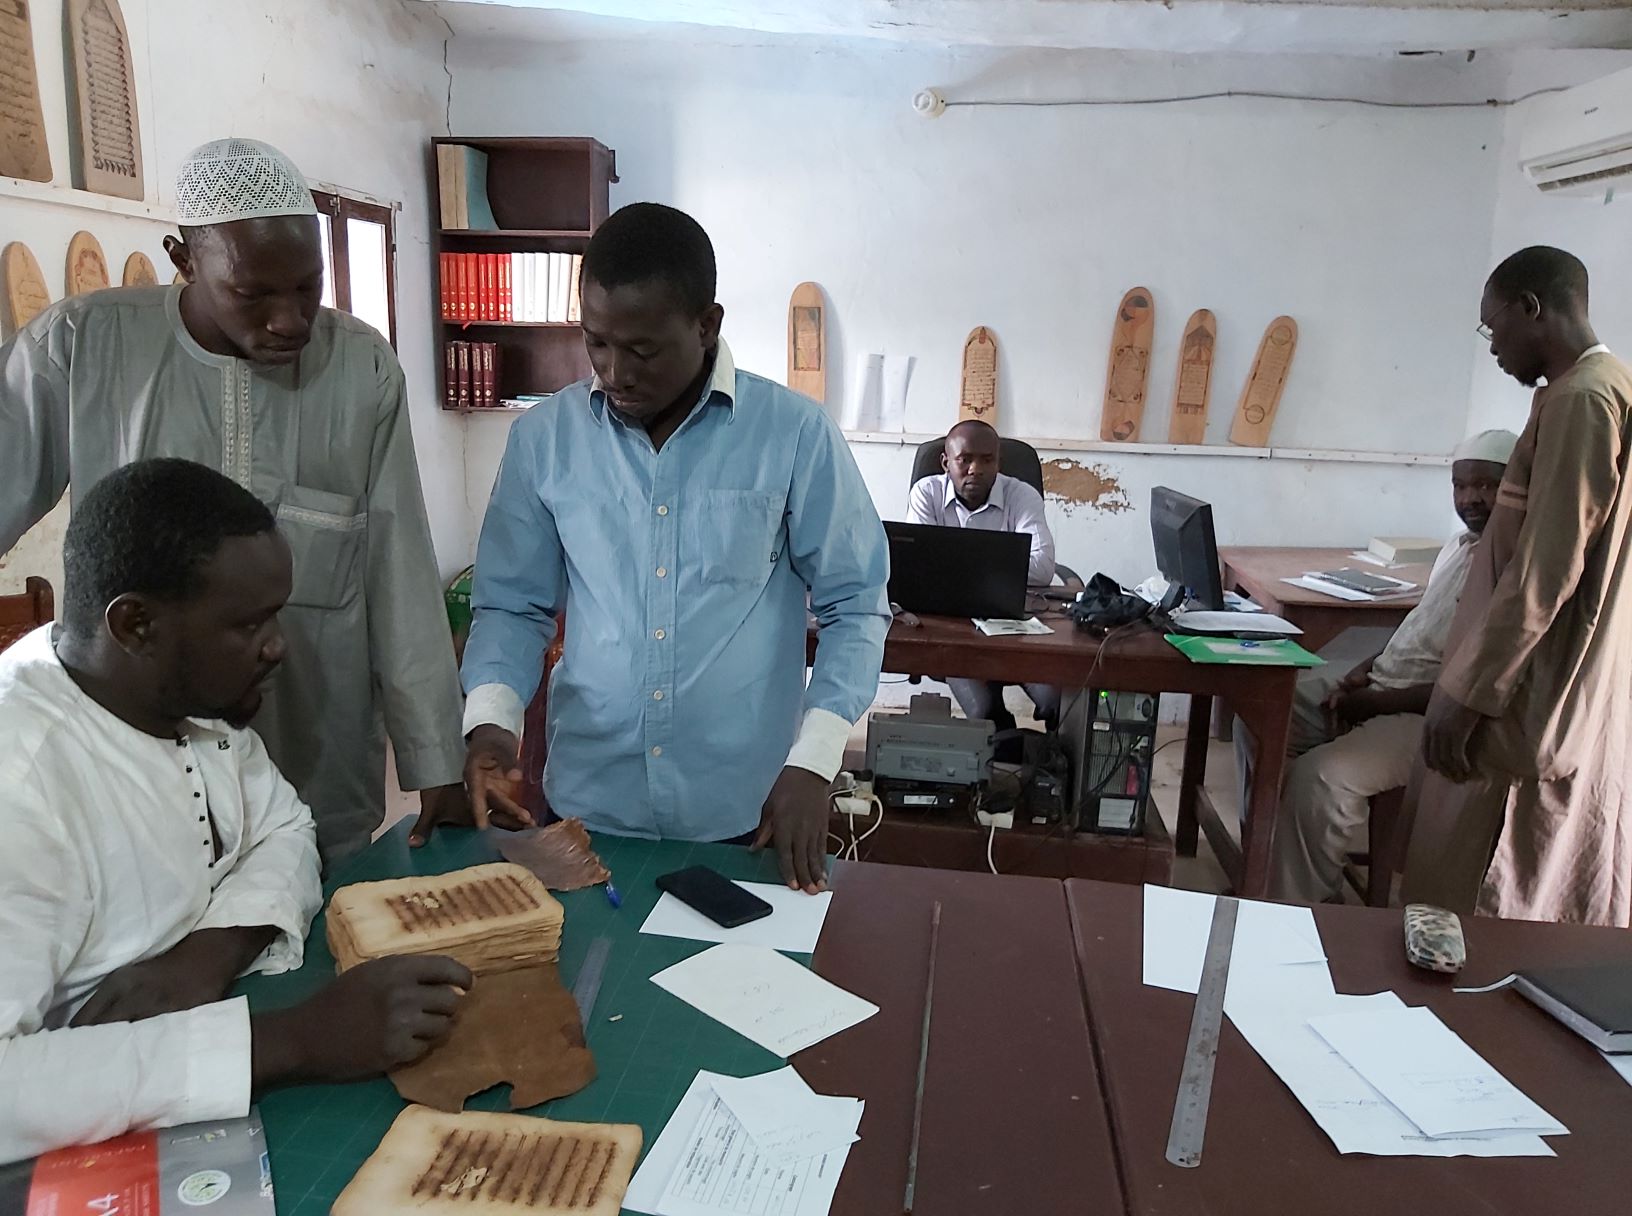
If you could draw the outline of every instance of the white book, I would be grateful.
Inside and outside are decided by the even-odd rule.
[[[580,304],[582,255],[574,254],[571,258],[571,270],[567,317],[568,321],[575,324],[581,322]]]
[[[570,266],[568,255],[561,253],[552,253],[550,311],[550,320],[562,323],[566,322],[566,300],[570,274]]]
[[[530,313],[533,321],[542,322],[547,319],[544,306],[547,293],[547,255],[540,253],[531,253],[527,256],[532,265],[532,273],[530,281]]]
[[[508,253],[511,290],[511,320],[518,322],[525,321],[524,262],[519,253]]]

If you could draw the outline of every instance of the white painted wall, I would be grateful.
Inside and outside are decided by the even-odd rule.
[[[122,0],[132,43],[150,202],[162,208],[171,205],[171,180],[184,154],[206,140],[235,133],[264,139],[287,151],[310,177],[401,203],[398,257],[399,347],[410,387],[412,421],[435,542],[444,570],[464,565],[473,540],[463,484],[462,423],[441,413],[436,399],[425,148],[428,137],[446,130],[447,79],[441,66],[445,26],[432,10],[386,0]],[[167,224],[0,197],[5,240],[24,240],[38,256],[53,296],[61,296],[67,238],[85,227],[101,239],[116,280],[129,251],[144,249],[169,281],[161,243]],[[57,183],[69,183],[68,130],[64,75],[62,0],[35,0],[32,9],[36,57]],[[47,573],[60,589],[60,539],[63,520],[60,510],[2,560],[0,591],[12,591],[26,573]]]
[[[1505,116],[1488,270],[1510,254],[1529,245],[1546,244],[1565,249],[1585,261],[1591,284],[1591,314],[1599,337],[1624,356],[1632,352],[1632,296],[1623,287],[1632,268],[1632,190],[1623,189],[1614,201],[1546,196],[1529,184],[1518,167],[1520,133],[1531,109],[1528,103],[1514,107]],[[1531,54],[1516,62],[1510,87],[1519,95],[1533,89],[1578,83],[1632,66],[1632,52],[1556,52],[1543,56]],[[1531,393],[1500,371],[1481,342],[1472,385],[1470,420],[1479,427],[1502,427],[1520,432],[1528,415]],[[1468,323],[1477,324],[1478,292],[1474,292],[1464,312]]]
[[[932,84],[951,97],[1128,97],[1245,88],[1411,99],[1481,99],[1499,94],[1506,69],[1480,61],[955,51],[801,39],[733,45],[706,34],[634,36],[555,44],[456,40],[453,128],[464,133],[591,134],[617,149],[621,180],[613,204],[651,198],[688,209],[711,231],[719,256],[727,335],[741,366],[781,376],[788,292],[804,278],[819,281],[830,295],[830,405],[844,394],[847,368],[867,350],[917,355],[906,429],[939,432],[955,417],[961,344],[972,325],[990,325],[1001,343],[1001,429],[1020,436],[1096,437],[1113,309],[1128,286],[1152,288],[1159,313],[1144,437],[1164,440],[1181,326],[1192,309],[1210,306],[1220,318],[1209,441],[1221,442],[1265,323],[1282,311],[1299,319],[1303,338],[1273,437],[1282,446],[1447,453],[1464,431],[1476,347],[1467,334],[1467,298],[1485,274],[1503,118],[1497,109],[1382,109],[1231,99],[1169,107],[961,109],[929,122],[910,113],[911,93]],[[1122,486],[1129,512],[1050,504],[1063,561],[1136,581],[1153,567],[1144,510],[1151,485],[1167,483],[1215,500],[1221,543],[1353,544],[1376,532],[1447,532],[1452,524],[1444,469],[1123,454],[1083,456]],[[883,514],[904,512],[909,452],[857,444],[856,454]],[[507,419],[471,421],[467,470],[477,519],[497,465]]]

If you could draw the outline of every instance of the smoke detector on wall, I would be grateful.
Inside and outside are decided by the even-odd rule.
[[[946,99],[935,89],[929,88],[920,90],[912,97],[912,105],[915,112],[921,116],[929,118],[937,117],[944,113],[947,107]]]

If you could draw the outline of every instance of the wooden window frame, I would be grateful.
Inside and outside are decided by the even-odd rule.
[[[352,198],[342,194],[314,189],[311,193],[318,210],[329,217],[330,256],[332,269],[335,307],[349,312],[351,308],[351,287],[349,275],[349,238],[346,221],[354,218],[382,225],[386,235],[387,300],[389,323],[388,341],[395,350],[397,341],[396,261],[397,249],[394,207]]]

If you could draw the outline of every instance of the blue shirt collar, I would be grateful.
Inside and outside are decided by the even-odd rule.
[[[699,401],[705,403],[717,399],[727,406],[734,421],[736,405],[736,375],[733,357],[725,340],[721,337],[717,340],[713,371]],[[589,401],[592,415],[598,424],[604,419],[607,396],[598,375],[591,379]]]

